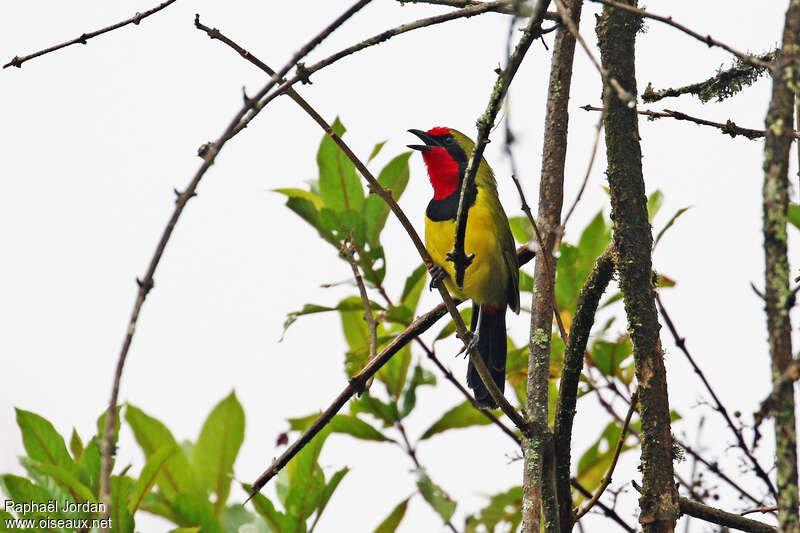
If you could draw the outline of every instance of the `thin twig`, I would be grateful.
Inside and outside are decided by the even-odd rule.
[[[714,39],[709,35],[703,36],[680,24],[672,20],[672,17],[666,17],[653,14],[638,8],[611,0],[590,0],[590,1],[625,10],[637,14],[642,17],[648,18],[662,22],[669,25],[706,44],[710,47],[719,47],[740,58],[741,60],[753,65],[772,70],[772,64],[755,56],[738,51],[727,45]]]
[[[605,515],[613,520],[629,533],[635,533],[636,529],[626,523],[613,509],[598,501],[596,505],[598,507],[602,510]],[[591,492],[578,482],[576,479],[572,478],[570,481],[571,485],[586,498],[591,498],[592,496]]]
[[[712,507],[696,502],[684,497],[680,497],[679,501],[680,513],[687,515],[712,523],[742,531],[754,533],[777,533],[778,529],[772,526]]]
[[[424,247],[420,248],[421,242],[413,227],[392,198],[390,192],[382,188],[368,170],[324,120],[290,85],[285,92],[322,127],[340,147],[364,176],[370,184],[370,188],[381,196],[393,210],[412,239],[426,264],[430,264],[430,260]],[[231,47],[243,57],[269,74],[274,77],[274,71],[268,66],[246,50],[224,35],[216,28],[211,29],[201,23],[196,15],[195,26],[208,34],[210,38],[219,40]],[[464,390],[429,349],[418,339],[430,358],[445,372],[447,377],[461,390],[474,406],[474,398]],[[507,415],[511,413],[517,417],[509,416],[514,422],[518,424],[524,421],[504,398],[495,385],[495,393],[500,395],[503,401],[499,401],[501,408],[505,406],[504,411]],[[495,417],[491,413],[485,412],[486,416],[496,424],[507,434],[519,443],[518,437]],[[524,246],[518,252],[519,264],[523,264],[531,259],[534,255]],[[460,315],[456,310],[456,315],[460,322]],[[383,291],[384,297],[388,299],[388,295]],[[466,329],[461,320],[461,326]],[[484,363],[483,368],[488,373]],[[451,305],[454,310],[456,305]],[[449,300],[449,294],[445,294]]]
[[[104,519],[111,509],[110,485],[111,463],[117,402],[122,372],[135,330],[140,311],[148,293],[153,286],[155,272],[174,229],[189,199],[196,195],[196,190],[202,178],[214,162],[217,155],[227,141],[232,137],[237,126],[248,111],[253,109],[258,100],[266,94],[283,75],[332,32],[371,0],[359,0],[298,51],[284,67],[270,79],[254,99],[246,102],[228,125],[217,141],[206,146],[202,156],[203,162],[184,192],[178,193],[174,210],[163,232],[144,277],[138,281],[139,289],[115,370],[111,396],[107,413],[101,448],[102,453],[100,491],[105,507]]]
[[[715,404],[716,409],[722,416],[733,433],[736,439],[738,447],[742,450],[750,462],[756,474],[766,485],[773,497],[777,498],[777,492],[767,474],[756,459],[752,454],[745,442],[741,430],[734,423],[723,404],[718,397],[703,373],[689,352],[686,346],[685,339],[679,335],[669,315],[664,307],[659,295],[656,291],[655,299],[661,314],[672,336],[677,347],[683,352],[693,369],[700,379],[711,396]]]
[[[763,514],[766,513],[773,513],[778,510],[778,506],[761,506],[755,508],[744,511],[740,513],[739,512],[740,516],[744,516],[748,514],[759,512]]]
[[[595,159],[603,126],[605,115],[605,108],[601,108],[602,112],[595,128],[595,134],[589,161],[581,186],[576,196],[563,221],[562,225],[565,227],[581,198],[587,184]]]
[[[624,89],[614,77],[610,76],[608,71],[600,64],[580,34],[574,21],[569,17],[563,15],[566,10],[561,0],[553,0],[556,4],[564,22],[569,30],[581,45],[585,52],[600,74],[605,85],[610,85],[615,91],[619,99],[630,107],[634,107],[636,103],[636,97],[632,94]]]
[[[751,65],[737,59],[736,64],[728,69],[719,71],[713,76],[701,82],[680,87],[654,90],[649,83],[641,96],[644,103],[652,103],[668,97],[675,97],[685,94],[695,95],[704,103],[713,98],[720,101],[735,94],[744,88],[754,83],[765,71],[763,67]],[[776,58],[777,50],[757,57],[761,60],[771,64]]]
[[[576,520],[585,515],[598,501],[600,497],[611,482],[612,476],[627,436],[627,432],[633,412],[636,410],[636,392],[633,393],[629,408],[622,426],[620,435],[613,454],[612,461],[606,473],[603,478],[599,487],[587,504],[581,509],[576,512]]]
[[[532,10],[527,3],[516,0],[507,0],[503,5],[493,8],[491,11],[518,16],[531,16]],[[395,0],[402,3],[439,5],[462,8],[470,6],[478,6],[485,3],[475,0]],[[560,21],[560,17],[558,13],[552,12],[546,12],[544,16],[546,20]]]
[[[499,73],[493,89],[485,112],[478,118],[477,123],[478,134],[473,151],[469,158],[465,168],[463,182],[460,193],[455,225],[454,248],[447,255],[447,260],[454,262],[455,280],[458,287],[463,286],[465,271],[472,261],[472,257],[467,256],[464,249],[466,228],[469,214],[467,197],[471,195],[475,186],[475,180],[479,167],[483,162],[482,156],[486,145],[489,141],[489,135],[503,99],[525,55],[533,42],[539,35],[543,15],[550,0],[537,0],[533,14],[505,68]]]
[[[432,17],[422,19],[386,30],[376,35],[340,51],[310,66],[304,65],[298,69],[297,74],[284,82],[271,93],[259,101],[253,110],[260,110],[276,97],[285,93],[288,88],[299,82],[310,83],[310,75],[338,61],[343,58],[366,48],[380,44],[398,35],[414,30],[462,18],[467,18],[487,12],[500,5],[505,4],[506,0],[498,0],[473,6]],[[253,116],[246,116],[237,128],[236,133],[247,127]]]
[[[142,13],[137,12],[133,17],[96,31],[82,34],[76,38],[48,48],[22,57],[16,56],[9,62],[3,66],[3,69],[12,66],[20,68],[24,62],[74,44],[86,44],[89,39],[114,30],[130,24],[138,25],[143,19],[165,8],[177,0],[168,0],[149,10]]]
[[[730,120],[723,124],[691,116],[675,110],[664,109],[662,112],[647,110],[637,110],[638,114],[647,116],[653,118],[671,118],[688,121],[701,125],[712,127],[718,129],[723,133],[735,137],[740,135],[752,140],[764,137],[766,131],[740,127],[734,122]],[[605,108],[588,105],[579,108],[588,111],[600,111],[605,112]],[[793,131],[792,134],[794,138],[800,139],[800,131]]]
[[[368,325],[369,335],[369,361],[373,360],[377,354],[377,322],[372,312],[370,300],[357,263],[354,256],[354,249],[350,246],[344,245],[340,250],[350,265],[364,306],[364,319]],[[364,388],[369,389],[372,381],[368,380]]]

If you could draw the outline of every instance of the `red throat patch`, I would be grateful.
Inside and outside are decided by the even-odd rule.
[[[459,168],[458,164],[444,147],[434,147],[422,152],[422,155],[427,168],[430,180],[434,190],[434,199],[437,200],[445,198],[451,195],[458,188],[459,180]],[[439,128],[434,128],[431,132]]]

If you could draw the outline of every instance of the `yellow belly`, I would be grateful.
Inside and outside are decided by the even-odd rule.
[[[434,262],[445,269],[450,276],[445,282],[449,291],[461,299],[471,299],[478,304],[491,303],[502,304],[507,302],[506,290],[509,278],[508,269],[504,261],[501,246],[497,237],[500,233],[498,217],[494,216],[480,197],[481,189],[475,204],[469,209],[465,239],[465,251],[466,255],[475,254],[474,260],[466,269],[462,288],[456,288],[454,264],[446,259],[446,254],[452,250],[454,245],[455,221],[449,220],[438,222],[430,220],[426,215],[426,246]]]

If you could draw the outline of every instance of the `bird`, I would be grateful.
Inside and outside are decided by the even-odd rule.
[[[447,255],[453,248],[458,207],[467,164],[475,145],[471,139],[453,128],[435,127],[425,131],[414,129],[407,130],[423,141],[423,145],[407,145],[412,149],[421,152],[433,190],[433,197],[428,204],[425,213],[425,233],[426,247],[435,265],[431,270],[431,288],[442,278],[450,293],[462,300],[472,299],[471,327],[481,357],[490,371],[493,380],[500,390],[504,391],[507,348],[506,325],[506,310],[511,309],[516,315],[520,312],[519,289],[519,268],[514,241],[506,214],[499,200],[494,174],[485,159],[481,158],[472,190],[467,190],[465,199],[468,210],[464,249],[467,256],[474,254],[473,260],[466,269],[462,287],[456,285],[453,261],[447,261]],[[467,383],[474,393],[476,407],[484,409],[497,407],[471,361],[467,371]]]

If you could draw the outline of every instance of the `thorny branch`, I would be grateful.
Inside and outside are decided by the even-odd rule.
[[[145,18],[165,8],[177,0],[168,0],[149,10],[142,13],[137,12],[133,17],[96,31],[82,34],[74,39],[65,42],[25,56],[16,56],[9,62],[3,65],[3,69],[12,66],[20,68],[24,62],[44,55],[74,44],[86,44],[89,39],[125,26],[131,24],[137,25]]]
[[[641,17],[648,18],[662,22],[671,26],[704,43],[711,47],[718,47],[723,49],[736,56],[744,62],[772,71],[772,63],[763,60],[758,57],[738,51],[723,43],[714,39],[709,35],[704,36],[695,32],[687,27],[672,20],[672,17],[667,17],[656,15],[630,5],[612,0],[590,0],[590,1],[625,10],[636,14]]]
[[[719,129],[721,133],[729,135],[733,138],[740,135],[745,137],[751,140],[765,137],[765,131],[739,127],[735,122],[729,120],[723,124],[691,116],[675,110],[665,109],[661,112],[646,110],[637,110],[638,114],[650,117],[654,119],[663,118],[671,118],[688,121],[701,125],[713,127]],[[586,105],[580,108],[586,111],[599,111],[604,112],[606,108]],[[795,138],[800,139],[800,131],[793,131],[791,135]]]
[[[100,493],[105,506],[104,518],[107,518],[111,508],[110,479],[112,464],[111,458],[114,445],[114,428],[120,383],[125,361],[131,344],[140,312],[148,293],[153,286],[155,272],[174,229],[189,199],[196,195],[196,190],[202,178],[213,163],[217,155],[227,141],[232,137],[237,126],[248,111],[255,110],[254,106],[274,85],[293,66],[331,33],[371,0],[359,0],[298,51],[286,65],[267,82],[256,98],[245,103],[217,140],[209,145],[202,156],[203,162],[184,192],[178,193],[174,210],[163,232],[144,277],[137,281],[139,289],[115,370],[111,396],[107,413],[101,446],[102,458],[101,464]]]

